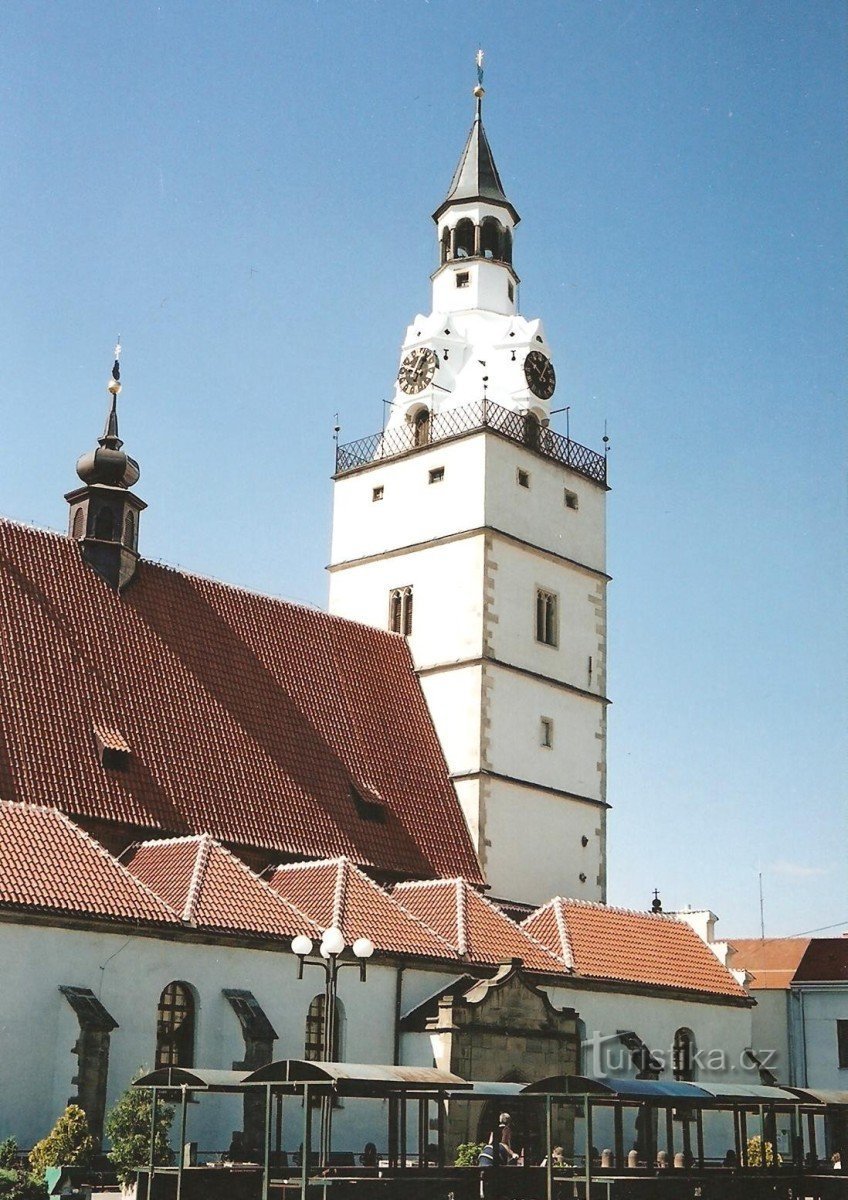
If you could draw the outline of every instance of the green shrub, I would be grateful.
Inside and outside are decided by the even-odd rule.
[[[458,1146],[456,1151],[455,1162],[455,1166],[476,1166],[478,1161],[479,1156],[483,1148],[483,1143],[463,1143]]]
[[[11,1169],[16,1167],[19,1154],[20,1153],[17,1141],[14,1137],[9,1137],[0,1142],[0,1169]]]
[[[43,1182],[21,1170],[5,1168],[0,1168],[0,1199],[5,1200],[46,1200],[46,1191]]]
[[[115,1167],[122,1184],[129,1185],[134,1181],[137,1170],[148,1165],[150,1158],[150,1142],[152,1107],[152,1093],[151,1089],[130,1087],[119,1099],[106,1118],[104,1131],[112,1144],[107,1156]],[[172,1165],[175,1155],[169,1145],[169,1134],[174,1115],[174,1108],[162,1102],[160,1097],[157,1101],[157,1115],[154,1142],[154,1165],[159,1166]]]
[[[762,1138],[758,1134],[747,1140],[747,1162],[749,1166],[758,1167],[765,1165],[772,1166],[774,1162],[774,1150],[771,1142],[767,1141],[763,1143]],[[776,1162],[782,1163],[782,1158],[778,1153]],[[765,1149],[765,1164],[764,1160],[763,1149]]]
[[[42,1177],[47,1168],[68,1165],[89,1165],[96,1149],[95,1141],[89,1130],[85,1112],[78,1105],[69,1105],[57,1121],[49,1134],[34,1146],[29,1155],[30,1164],[34,1173]]]

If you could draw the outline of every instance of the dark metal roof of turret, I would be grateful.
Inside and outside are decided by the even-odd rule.
[[[432,216],[437,221],[449,205],[473,201],[482,201],[500,205],[507,209],[516,225],[521,218],[506,196],[482,122],[480,102],[478,98],[477,112],[445,199]]]

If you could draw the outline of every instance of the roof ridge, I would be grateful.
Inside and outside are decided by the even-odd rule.
[[[99,855],[132,880],[133,884],[139,887],[174,917],[181,919],[180,914],[132,872],[91,835],[61,810],[47,805],[38,805],[23,801],[9,801],[0,799],[0,805],[54,815],[72,831],[80,840],[90,844]]]
[[[465,890],[462,880],[458,878],[455,883],[456,897],[457,941],[460,954],[464,956],[468,954],[467,921],[467,903]]]
[[[451,953],[455,958],[456,950],[449,941],[394,898],[393,894],[389,892],[368,875],[358,866],[349,859],[345,859],[350,870],[363,880],[370,888],[377,891],[406,917],[442,943]]]
[[[562,962],[568,966],[563,955],[558,955],[550,948],[528,931],[521,927],[522,923],[516,924],[495,904],[484,895],[475,889],[471,889],[479,899],[500,917],[509,922],[512,927],[518,930],[526,937],[539,949]],[[466,884],[469,889],[470,885]]]
[[[333,858],[310,860],[299,862],[287,863],[279,864],[273,868],[273,874],[275,875],[280,872],[299,870],[314,869],[321,867],[333,866],[344,860],[344,856],[338,856]]]
[[[555,917],[562,947],[564,959],[573,971],[576,969],[573,947],[571,941],[565,918],[562,901],[560,897],[556,897],[553,902]]]
[[[460,875],[455,877],[430,879],[400,881],[394,885],[393,890],[397,890],[415,887],[419,888],[452,885],[459,883],[465,882]]]
[[[182,914],[182,919],[188,923],[194,923],[192,914],[199,896],[203,876],[209,859],[211,838],[209,834],[201,834],[198,839],[198,848],[190,882],[187,891]]]
[[[171,845],[194,841],[198,841],[207,834],[194,834],[192,835],[180,835],[162,839],[152,838],[132,843],[130,848],[134,849],[138,849],[149,846],[158,846]]]
[[[669,921],[692,929],[691,925],[676,914],[646,910],[640,910],[577,898],[564,897],[557,895],[533,912],[538,912],[557,901],[563,904],[632,916],[644,917]]]
[[[347,876],[345,859],[340,856],[336,869],[336,878],[334,889],[332,915],[332,925],[339,929],[343,929],[344,914],[347,889]]]

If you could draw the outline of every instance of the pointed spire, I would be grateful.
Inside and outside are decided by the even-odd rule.
[[[120,362],[121,345],[119,340],[115,350],[114,363],[107,389],[111,396],[111,404],[107,414],[103,435],[98,440],[98,448],[81,456],[77,464],[77,474],[87,484],[99,483],[128,488],[133,486],[140,478],[140,469],[137,462],[122,451],[123,443],[118,434],[117,397],[121,390],[120,373]]]
[[[475,117],[445,199],[433,215],[437,221],[447,207],[454,204],[478,200],[501,205],[508,210],[516,225],[521,218],[506,196],[482,122],[482,100],[486,90],[482,87],[483,71],[483,50],[478,50],[476,59],[478,84],[473,89],[476,105]]]

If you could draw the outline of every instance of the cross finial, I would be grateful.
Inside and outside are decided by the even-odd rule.
[[[653,913],[662,913],[662,903],[659,896],[659,891],[655,888],[653,892],[653,897],[654,897],[651,908]]]

